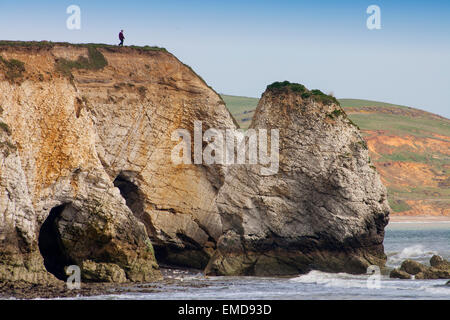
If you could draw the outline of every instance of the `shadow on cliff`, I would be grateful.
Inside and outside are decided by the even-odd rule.
[[[59,206],[52,208],[49,215],[41,227],[38,240],[39,249],[44,260],[44,264],[47,271],[51,273],[60,280],[66,280],[67,276],[64,269],[67,266],[74,264],[71,258],[66,253],[61,239],[61,235],[58,229],[58,222],[61,216],[61,214],[69,204],[64,204]]]

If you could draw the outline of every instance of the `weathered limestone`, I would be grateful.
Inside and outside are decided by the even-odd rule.
[[[249,129],[279,129],[280,144],[279,173],[267,176],[261,175],[261,165],[236,165],[229,168],[223,187],[219,191],[217,202],[222,219],[224,231],[218,243],[218,249],[207,267],[207,273],[222,275],[279,275],[303,273],[313,269],[336,272],[365,273],[368,266],[372,264],[383,266],[386,259],[383,248],[384,228],[388,221],[389,208],[386,198],[386,191],[375,170],[370,166],[367,148],[358,130],[350,121],[334,99],[318,91],[309,91],[299,84],[275,83],[263,94]]]
[[[0,125],[0,279],[42,283],[65,279],[66,266],[74,264],[80,266],[83,280],[100,282],[151,281],[161,278],[157,263],[205,269],[211,274],[256,275],[296,274],[315,269],[337,272],[365,273],[369,264],[384,265],[383,239],[389,211],[385,191],[374,168],[370,167],[367,149],[356,127],[352,125],[334,99],[316,91],[309,91],[299,85],[272,87],[263,95],[251,127],[255,129],[280,129],[279,172],[267,177],[261,174],[261,165],[237,165],[175,164],[171,162],[171,152],[178,141],[172,141],[172,133],[177,129],[185,129],[193,136],[194,121],[201,121],[203,129],[235,129],[236,125],[220,97],[198,76],[169,53],[162,50],[127,48],[59,45],[43,46],[0,46]]]
[[[0,64],[0,123],[0,279],[12,279],[39,282],[54,281],[55,277],[47,272],[44,265],[58,278],[65,279],[64,266],[76,264],[83,268],[85,281],[124,281],[124,276],[131,281],[148,281],[159,279],[160,275],[153,251],[153,245],[160,262],[202,268],[206,265],[222,230],[215,202],[217,191],[224,179],[224,169],[218,166],[175,166],[170,161],[170,151],[177,142],[171,140],[171,132],[178,128],[192,129],[194,120],[201,119],[205,127],[234,127],[234,122],[220,97],[212,90],[189,68],[165,51],[106,47],[95,49],[71,45],[19,46],[0,46],[0,55],[7,61],[21,61],[23,68],[12,74],[8,68],[17,64]],[[107,63],[97,67],[91,50],[103,56]],[[76,60],[88,62],[85,67],[70,69],[71,62]]]

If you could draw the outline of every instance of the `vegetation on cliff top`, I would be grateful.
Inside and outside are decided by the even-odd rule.
[[[12,41],[2,40],[0,42],[0,46],[20,47],[24,47],[33,48],[31,47],[40,48],[46,48],[50,49],[56,46],[69,46],[87,48],[116,48],[120,49],[125,48],[131,48],[139,50],[148,51],[161,51],[168,52],[165,48],[154,46],[138,46],[132,45],[120,48],[115,45],[96,43],[86,43],[76,44],[65,42],[38,41]]]
[[[297,93],[301,95],[302,99],[311,99],[318,102],[325,104],[323,105],[328,105],[335,104],[340,105],[339,101],[335,97],[328,95],[317,89],[309,90],[302,84],[295,83],[291,83],[288,81],[281,82],[275,82],[270,85],[268,85],[266,90],[273,92],[279,92],[289,90],[293,92]]]
[[[71,76],[71,69],[77,69],[98,70],[103,69],[108,63],[106,59],[101,52],[94,47],[88,47],[88,58],[80,56],[77,60],[73,61],[62,58],[58,60],[56,65],[56,69],[62,73],[67,76]]]
[[[25,72],[25,67],[23,62],[18,60],[14,59],[7,60],[0,56],[0,61],[6,69],[6,74],[5,72],[6,78],[7,80],[13,82],[17,79],[22,77],[24,72]]]
[[[167,52],[167,49],[154,46],[135,46],[119,47],[115,45],[96,43],[89,43],[75,44],[64,42],[36,41],[10,41],[4,40],[0,42],[0,50],[5,47],[33,49],[40,49],[49,50],[56,46],[82,48],[88,48],[88,58],[80,56],[77,60],[74,61],[61,58],[56,62],[56,70],[60,72],[64,75],[72,78],[71,69],[76,69],[99,70],[105,67],[108,63],[103,54],[98,50],[99,48],[111,51],[122,51],[130,48],[134,50],[146,52],[149,51],[158,51]],[[7,81],[14,82],[22,77],[25,70],[25,66],[23,62],[15,59],[7,60],[0,56],[0,67],[3,65],[6,69],[5,73]]]

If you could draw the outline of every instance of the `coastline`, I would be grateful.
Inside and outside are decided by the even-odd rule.
[[[389,224],[394,223],[450,223],[450,216],[406,216],[390,215],[390,220]]]

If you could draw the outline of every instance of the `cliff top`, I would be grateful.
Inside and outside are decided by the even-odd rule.
[[[168,52],[165,48],[154,46],[137,46],[133,45],[129,46],[121,47],[120,48],[116,45],[105,44],[99,43],[81,43],[77,44],[65,42],[38,41],[20,41],[0,40],[0,47],[33,48],[40,49],[38,48],[46,49],[50,49],[56,46],[74,47],[83,48],[96,48],[119,49],[125,49],[130,48],[135,49],[141,51],[159,51]]]
[[[281,82],[275,82],[267,86],[267,91],[279,93],[282,92],[292,92],[297,93],[301,95],[302,99],[311,99],[317,102],[321,102],[325,105],[329,105],[334,104],[340,105],[339,101],[335,97],[328,95],[317,89],[309,90],[303,85],[296,83],[292,83],[288,81]]]

